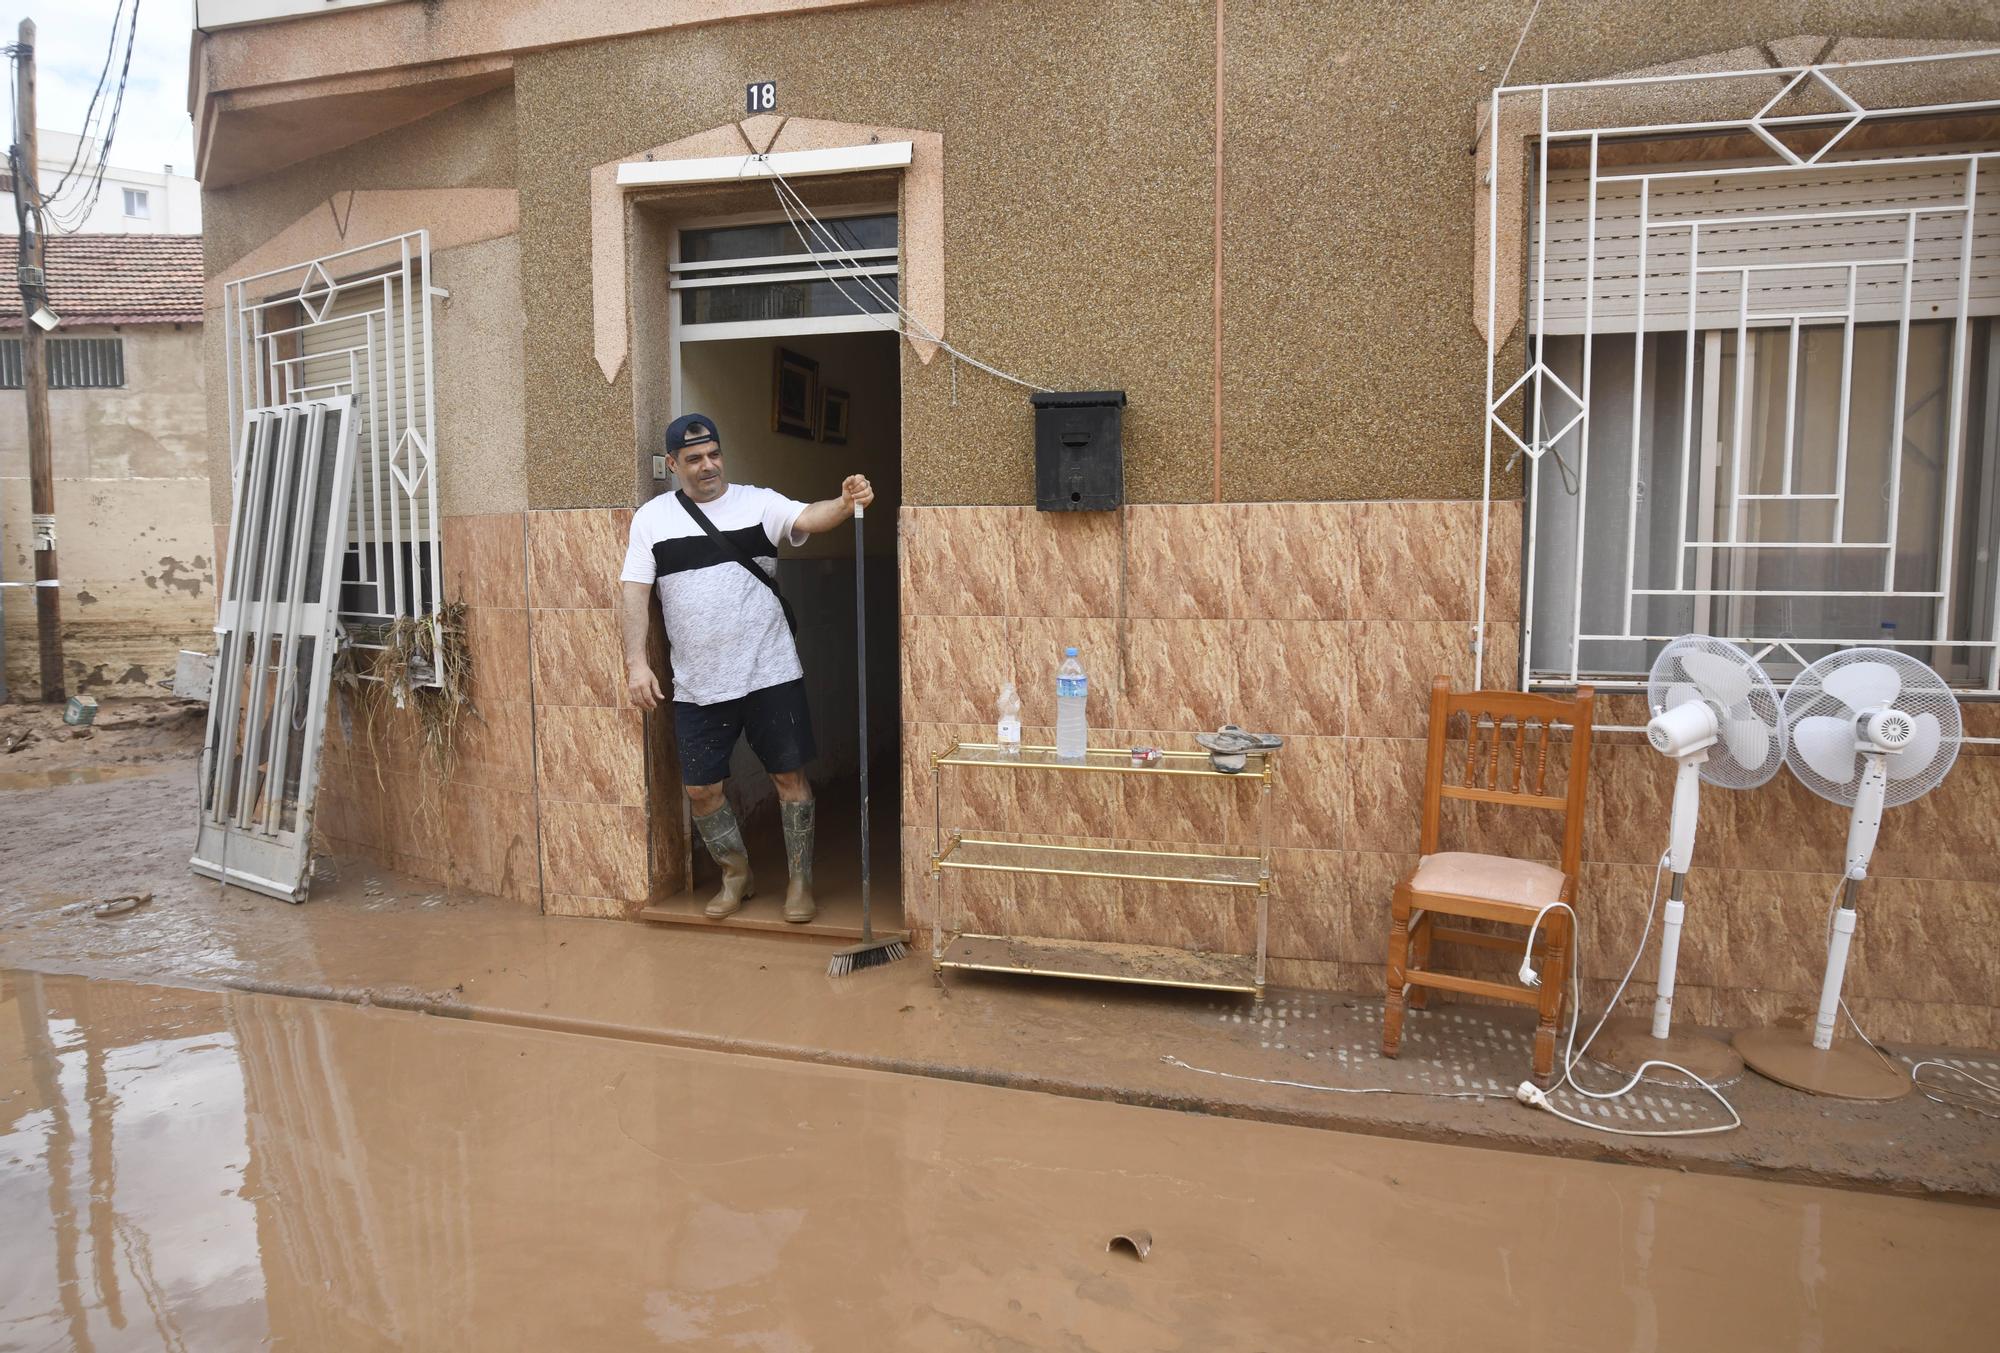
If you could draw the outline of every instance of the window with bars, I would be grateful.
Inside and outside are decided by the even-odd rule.
[[[228,284],[225,300],[232,418],[241,419],[260,408],[345,394],[354,400],[357,448],[339,603],[342,622],[359,644],[371,646],[394,620],[434,613],[443,601],[434,453],[428,236],[417,232],[374,242]]]
[[[1663,645],[1681,632],[1707,632],[1751,647],[1779,681],[1836,648],[1878,643],[1912,652],[1963,689],[2000,693],[2000,145],[1991,140],[1992,100],[1924,122],[1905,104],[1906,63],[1718,76],[1699,97],[1741,100],[1744,116],[1675,123],[1676,100],[1707,76],[1659,77],[1650,107],[1668,114],[1646,128],[1596,121],[1608,108],[1591,85],[1529,87],[1501,95],[1537,101],[1542,132],[1526,187],[1525,372],[1493,376],[1488,428],[1499,460],[1526,457],[1522,676],[1530,687],[1639,684]],[[1882,83],[1883,122],[1867,104]]]
[[[121,338],[49,338],[44,343],[50,389],[124,388],[125,380],[123,343]],[[0,339],[0,388],[19,389],[24,385],[23,339],[18,338]]]

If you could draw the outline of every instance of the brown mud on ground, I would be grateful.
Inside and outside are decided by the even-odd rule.
[[[1188,1115],[940,1081],[520,1030],[315,1002],[0,972],[0,1340],[81,1349],[607,1349],[611,1348],[1225,1350],[1961,1349],[2000,1315],[1990,1271],[2000,1211],[1776,1183],[1587,1164]],[[1153,1240],[1144,1262],[1106,1242],[1138,1228]]]
[[[190,762],[199,753],[207,706],[175,698],[135,696],[103,699],[91,725],[70,727],[63,723],[64,705],[18,703],[0,704],[0,790],[33,789],[49,783],[81,783],[115,776],[123,768],[173,761]]]
[[[185,864],[192,839],[192,762],[134,778],[0,794],[0,966],[240,989],[406,1008],[481,1021],[833,1066],[855,1067],[1306,1126],[1547,1154],[2000,1202],[2000,1123],[1913,1096],[1889,1105],[1860,1105],[1810,1098],[1750,1075],[1727,1089],[1747,1125],[1731,1134],[1650,1141],[1597,1133],[1524,1108],[1510,1097],[1528,1059],[1523,1013],[1447,1005],[1411,1015],[1401,1060],[1379,1059],[1379,998],[1274,990],[1264,1000],[964,974],[937,983],[924,954],[840,980],[825,976],[832,941],[701,928],[545,917],[524,905],[444,890],[351,860],[332,861],[306,906],[292,906],[193,877]],[[1614,1126],[1683,1127],[1717,1119],[1713,1107],[1651,1092]],[[1279,1082],[1487,1095],[1479,1099],[1331,1093]],[[97,918],[94,900],[146,889],[154,902],[119,917]]]

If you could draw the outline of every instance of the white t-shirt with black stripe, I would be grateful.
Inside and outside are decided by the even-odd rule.
[[[717,542],[710,539],[670,490],[652,499],[634,512],[622,581],[655,584],[671,649],[674,700],[701,705],[715,704],[800,678],[804,674],[778,598]],[[714,526],[775,579],[778,543],[801,546],[808,537],[795,524],[806,505],[767,488],[732,483],[718,500],[698,505]]]

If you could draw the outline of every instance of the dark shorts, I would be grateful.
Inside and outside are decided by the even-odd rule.
[[[685,785],[710,785],[727,779],[733,750],[739,735],[747,735],[751,747],[766,771],[774,774],[799,770],[816,756],[804,678],[750,692],[737,699],[706,705],[675,701],[673,707],[680,762]]]

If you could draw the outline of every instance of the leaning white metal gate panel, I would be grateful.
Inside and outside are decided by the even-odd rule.
[[[235,466],[235,495],[217,625],[218,649],[201,764],[198,839],[191,865],[197,873],[298,902],[307,889],[312,815],[337,625],[336,605],[355,459],[357,423],[350,398],[342,395],[250,411],[243,422]]]
[[[358,460],[350,502],[351,528],[338,609],[353,641],[365,649],[396,618],[434,614],[443,602],[433,387],[431,301],[445,293],[432,285],[428,232],[415,231],[240,279],[225,287],[226,355],[232,427],[239,427],[245,410],[340,394],[352,398],[358,425]]]
[[[1496,473],[1525,457],[1520,683],[1527,688],[1578,684],[1635,688],[1665,641],[1696,628],[1756,650],[1777,679],[1842,646],[1880,644],[1912,650],[1969,690],[2000,693],[2000,146],[1990,128],[2000,108],[2000,49],[1837,64],[1496,88],[1486,116],[1487,380],[1484,433],[1488,531]],[[1501,330],[1503,184],[1513,152],[1526,156],[1521,338]],[[1481,567],[1481,640],[1489,617]],[[1519,350],[1525,371],[1499,370]]]

